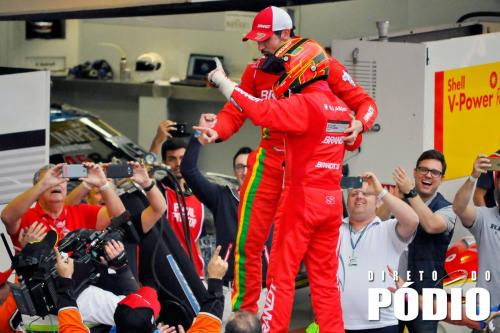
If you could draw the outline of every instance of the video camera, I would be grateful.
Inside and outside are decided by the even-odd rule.
[[[18,308],[21,314],[44,317],[49,314],[57,315],[57,305],[56,280],[58,274],[55,268],[56,255],[53,249],[57,241],[57,233],[51,229],[41,242],[27,244],[20,254],[13,257],[6,243],[6,246],[11,257],[13,267],[20,278],[20,284],[11,286],[12,291]],[[121,241],[138,243],[140,239],[138,234],[130,219],[130,215],[127,211],[121,215],[112,219],[110,226],[101,231],[89,229],[80,229],[69,233],[62,239],[58,247],[60,252],[72,253],[72,257],[76,263],[91,264],[87,281],[93,283],[97,277],[95,273],[101,257],[105,257],[105,244],[112,239]]]

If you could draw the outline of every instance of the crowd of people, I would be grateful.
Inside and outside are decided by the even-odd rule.
[[[397,333],[406,329],[410,332],[437,332],[438,321],[423,319],[421,315],[409,322],[397,321],[392,305],[381,309],[379,321],[369,321],[367,297],[369,288],[397,289],[402,283],[382,277],[387,270],[412,281],[411,287],[421,294],[424,288],[443,288],[446,256],[457,222],[467,228],[476,239],[479,262],[477,286],[490,292],[492,312],[497,312],[500,304],[500,269],[495,258],[500,249],[500,172],[492,172],[489,158],[480,154],[474,162],[471,173],[450,203],[438,190],[444,179],[447,166],[443,153],[428,149],[417,158],[412,176],[400,166],[393,171],[394,188],[386,190],[373,172],[363,172],[361,187],[341,189],[342,168],[345,152],[360,147],[363,134],[374,124],[378,111],[375,101],[353,81],[345,67],[327,53],[316,41],[294,35],[292,20],[286,11],[271,6],[256,14],[252,29],[243,39],[256,41],[263,57],[247,66],[239,85],[229,80],[220,65],[208,75],[209,82],[225,96],[228,102],[218,114],[202,114],[189,143],[172,136],[176,122],[168,119],[160,123],[150,149],[168,169],[166,176],[156,180],[145,163],[129,162],[134,174],[129,180],[139,193],[137,201],[121,198],[106,175],[107,164],[83,163],[88,175],[79,179],[79,185],[68,194],[62,164],[42,166],[34,175],[33,186],[13,199],[0,213],[17,255],[34,256],[54,250],[55,283],[59,332],[115,332],[119,333],[227,332],[286,332],[289,328],[295,291],[295,278],[303,261],[307,271],[315,320],[321,332]],[[198,168],[198,159],[203,146],[227,140],[240,129],[246,119],[263,129],[258,148],[242,147],[235,152],[232,163],[237,186],[214,184]],[[128,210],[127,220],[139,239],[108,239],[97,262],[83,263],[57,250],[57,244],[80,229],[112,230]],[[24,327],[7,279],[9,271],[0,276],[2,304],[0,310],[0,332],[16,332]],[[205,208],[213,214],[217,245],[209,262],[204,262],[199,242],[204,226]],[[447,317],[446,321],[481,331],[489,323]],[[87,277],[95,266],[98,273],[94,279]],[[492,318],[488,330],[496,333]],[[367,279],[367,271],[375,272],[374,278]],[[491,273],[491,280],[484,279],[486,270]],[[343,203],[347,208],[347,217],[343,218]]]

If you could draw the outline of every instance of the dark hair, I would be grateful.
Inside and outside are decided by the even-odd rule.
[[[235,168],[235,164],[236,158],[240,155],[245,154],[249,154],[253,151],[252,150],[250,147],[244,146],[239,149],[233,157],[233,168]]]
[[[285,30],[290,30],[290,36],[291,38],[295,37],[295,35],[294,31],[295,27],[290,28],[292,29],[287,29]],[[281,33],[286,29],[282,30],[273,31],[274,34],[281,38]]]
[[[426,151],[421,154],[416,163],[416,167],[418,167],[421,161],[426,160],[438,160],[442,165],[442,174],[444,177],[446,170],[446,162],[444,156],[441,152],[437,150],[432,149]]]
[[[162,144],[161,149],[161,156],[163,160],[166,160],[166,155],[168,151],[176,150],[182,148],[186,149],[187,145],[185,141],[181,139],[177,138],[174,138],[167,140]]]
[[[234,318],[229,321],[226,325],[225,332],[228,333],[261,333],[261,324],[257,316],[249,312],[242,311],[234,313]]]
[[[332,54],[332,50],[331,47],[327,46],[323,48],[325,49],[324,50],[330,55]]]

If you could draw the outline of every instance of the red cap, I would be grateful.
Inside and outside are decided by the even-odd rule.
[[[0,272],[0,285],[4,285],[2,284],[6,283],[12,272],[12,268],[4,272]]]
[[[292,29],[293,27],[292,19],[286,11],[280,8],[272,6],[269,6],[258,13],[254,19],[252,26],[252,30],[243,37],[243,41],[247,41],[249,39],[259,42],[264,41],[271,37],[274,31],[279,31],[287,29]]]
[[[143,287],[136,292],[128,295],[121,301],[117,304],[125,305],[133,309],[142,308],[149,308],[153,311],[155,319],[159,315],[161,306],[158,300],[158,296],[156,290],[150,287]]]

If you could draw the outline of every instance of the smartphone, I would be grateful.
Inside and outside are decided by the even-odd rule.
[[[341,188],[344,189],[361,188],[363,183],[363,179],[360,177],[342,177],[341,182]]]
[[[490,171],[500,171],[500,157],[489,157],[490,163],[491,163],[491,167],[487,169]]]
[[[177,123],[177,124],[170,126],[176,128],[176,130],[175,131],[171,131],[170,134],[174,137],[182,137],[189,136],[189,134],[187,130],[187,123]]]
[[[88,176],[87,169],[81,164],[64,164],[62,168],[62,177],[64,178],[75,179],[84,178]]]
[[[132,166],[131,166],[127,164],[109,164],[107,168],[106,173],[106,177],[109,178],[128,178],[133,176],[133,171]]]

